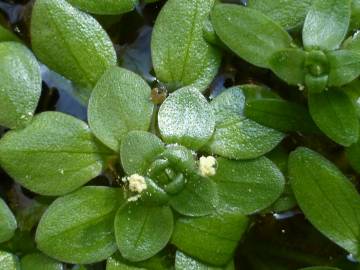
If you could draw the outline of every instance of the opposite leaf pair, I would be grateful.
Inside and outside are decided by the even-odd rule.
[[[339,49],[348,31],[351,11],[351,0],[315,0],[308,12],[303,27],[303,37],[304,49],[298,48],[294,44],[291,36],[274,21],[257,10],[236,5],[222,4],[216,5],[212,13],[211,18],[215,31],[222,41],[239,56],[251,63],[260,67],[269,68],[278,76],[289,84],[298,85],[300,89],[304,89],[304,84],[308,93],[310,114],[317,125],[329,138],[342,145],[349,146],[358,140],[359,128],[359,121],[353,104],[342,89],[335,89],[355,80],[360,74],[360,51],[354,49],[357,40],[349,41],[347,47]],[[337,128],[340,123],[341,129]]]

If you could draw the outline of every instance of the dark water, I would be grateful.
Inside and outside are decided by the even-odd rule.
[[[299,210],[295,209],[281,214],[269,214],[252,217],[253,222],[247,235],[239,245],[236,255],[236,268],[244,270],[294,270],[301,267],[320,265],[337,266],[344,270],[360,269],[359,265],[351,262],[351,257],[315,230],[305,219]],[[150,41],[153,24],[160,9],[166,1],[160,1],[156,3],[146,5],[142,4],[134,11],[122,16],[101,16],[97,18],[109,34],[115,45],[120,65],[134,71],[139,74],[152,85],[156,85],[156,79],[153,75],[150,50]],[[13,252],[21,256],[34,250],[33,233],[37,219],[52,198],[38,197],[18,185],[4,172],[0,168],[0,194],[10,205],[23,219],[23,231],[18,233],[15,240],[0,247]],[[223,88],[238,84],[251,83],[265,84],[274,89],[283,97],[287,99],[305,103],[305,99],[297,89],[291,88],[275,78],[269,71],[250,66],[229,53],[224,58],[220,71],[206,94],[211,95],[217,95]],[[77,95],[75,87],[68,81],[42,65],[41,69],[43,78],[43,91],[37,112],[52,110],[63,112],[85,120],[87,119],[86,108],[81,98]],[[20,1],[0,0],[0,24],[10,28],[30,46],[29,26],[32,2],[26,0]],[[356,175],[344,161],[343,149],[333,144],[324,137],[303,137],[297,134],[293,134],[283,142],[283,146],[289,151],[299,145],[308,145],[322,153],[334,162],[355,182]],[[107,178],[102,176],[90,182],[94,184],[107,184]],[[89,269],[104,269],[104,264],[100,263],[89,267]],[[245,0],[234,0],[230,2],[246,4]],[[5,131],[0,126],[0,137]]]

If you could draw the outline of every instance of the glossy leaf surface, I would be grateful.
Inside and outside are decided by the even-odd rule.
[[[289,174],[292,188],[298,203],[307,218],[317,229],[331,240],[351,253],[355,256],[359,256],[360,206],[360,197],[355,188],[336,166],[316,152],[306,148],[299,148],[291,153],[289,161]]]
[[[71,116],[56,112],[45,112],[36,116],[31,123],[25,129],[9,132],[0,140],[0,164],[17,182],[34,192],[44,195],[61,195],[73,191],[98,175],[99,175],[105,165],[106,160],[112,153],[106,148],[99,144],[91,133],[86,123]]]
[[[215,176],[211,177],[216,184],[219,195],[219,207],[224,209],[241,212],[243,214],[251,214],[259,211],[269,206],[280,196],[284,189],[285,179],[281,172],[274,163],[265,157],[252,160],[242,161],[229,160],[222,158],[218,158],[218,167]]]
[[[115,232],[117,244],[123,257],[131,261],[141,261],[150,258],[164,248],[170,239],[173,229],[173,217],[171,209],[167,206],[152,207],[148,207],[142,204],[131,202],[117,211],[115,222]]]
[[[303,28],[303,41],[305,48],[319,48],[325,50],[333,50],[338,48],[345,37],[349,27],[351,11],[351,0],[315,0],[310,9],[306,17]]]
[[[274,52],[290,47],[292,40],[288,33],[279,25],[260,12],[250,8],[246,8],[239,5],[227,4],[217,4],[214,9],[211,16],[211,19],[217,34],[224,43],[241,58],[254,65],[262,67],[269,67],[269,59]]]
[[[121,163],[126,173],[130,175],[136,173],[140,174],[144,174],[150,166],[153,161],[165,150],[165,145],[158,137],[151,133],[142,131],[132,131],[127,134],[122,141],[120,151]]]
[[[214,132],[215,122],[214,112],[204,96],[195,88],[182,88],[169,96],[161,106],[159,110],[158,119],[159,130],[163,138],[166,143],[177,143],[185,146],[191,149],[197,150],[208,141]]]
[[[73,7],[66,0],[37,0],[32,10],[31,31],[32,47],[37,57],[51,69],[55,71],[79,85],[91,90],[108,67],[116,64],[116,54],[111,41],[107,34],[98,22],[88,14],[81,11]]]
[[[213,0],[170,0],[165,4],[156,20],[152,37],[151,48],[152,46],[152,58],[156,75],[163,82],[169,85],[172,90],[191,85],[201,90],[205,90],[215,76],[221,61],[220,52],[205,41],[202,34],[204,22],[205,22],[215,1]]]
[[[148,130],[150,125],[151,117],[154,106],[150,99],[151,89],[143,79],[135,73],[125,69],[117,67],[114,67],[107,70],[96,85],[90,98],[88,108],[89,124],[96,137],[109,147],[115,151],[119,151],[121,139],[131,130]]]
[[[235,269],[234,264],[233,262],[229,263],[229,265],[225,267],[215,267],[207,265],[199,261],[198,261],[191,257],[179,251],[176,252],[175,265],[175,270],[233,270]]]
[[[275,130],[261,125],[243,116],[243,109],[245,106],[245,99],[241,89],[235,88],[230,88],[215,98],[211,103],[216,113],[216,125],[214,134],[210,141],[206,144],[205,149],[208,152],[232,159],[249,159],[258,157],[272,150],[276,145],[280,143],[284,136],[281,132]],[[256,96],[257,89],[252,89],[248,88],[246,92],[248,92],[250,97],[252,95]]]
[[[20,264],[18,258],[14,255],[10,253],[4,251],[0,251],[0,264],[3,269],[10,270],[20,270]]]
[[[114,218],[117,210],[124,202],[123,192],[119,189],[104,187],[93,187],[89,186],[80,189],[75,192],[55,200],[50,206],[42,217],[36,231],[36,240],[38,248],[46,254],[61,261],[71,263],[87,264],[101,261],[107,258],[116,251],[117,248],[114,233]]]
[[[305,52],[301,49],[287,49],[283,50],[280,50],[276,52],[270,57],[269,64],[270,69],[280,78],[289,84],[294,85],[303,84],[305,79],[305,72],[304,68],[305,60]]]
[[[357,141],[359,129],[359,122],[356,110],[353,104],[349,98],[344,92],[335,90],[329,90],[319,94],[310,94],[308,98],[310,113],[314,121],[320,129],[322,131],[331,139],[341,145],[348,146]]]
[[[337,50],[339,51],[329,52],[328,55],[330,66],[329,80],[328,85],[333,86],[341,86],[351,82],[355,79],[360,75],[360,53],[352,51],[344,50]]]
[[[313,133],[318,130],[306,108],[294,103],[288,101],[277,99],[259,99],[247,102],[245,111],[245,115],[249,118],[253,120],[262,125],[278,130],[282,132],[297,132]]]
[[[192,218],[182,217],[177,220],[172,238],[172,243],[180,250],[191,256],[209,264],[218,265],[224,265],[231,260],[235,251],[237,244],[248,225],[248,218],[236,213],[225,212],[198,218]]]
[[[307,13],[310,7],[313,0],[304,0],[300,1],[296,0],[248,0],[248,7],[258,10],[268,16],[272,19],[277,22],[283,27],[287,29],[292,29],[301,26],[305,19]]]
[[[0,221],[1,219],[0,226],[0,243],[4,242],[12,238],[14,234],[17,227],[17,222],[13,214],[3,199],[0,198]]]
[[[25,256],[21,259],[21,270],[63,270],[64,268],[63,264],[40,253],[32,253],[34,254],[29,254]]]
[[[96,14],[100,14],[109,15],[125,13],[130,11],[134,9],[138,1],[136,0],[105,0],[98,2],[100,1],[92,0],[68,0],[68,2],[78,8],[90,13]]]
[[[41,78],[39,66],[35,58],[29,50],[23,44],[12,42],[1,42],[0,45],[0,101],[0,125],[1,125],[11,128],[21,127],[27,124],[32,117],[36,108],[41,92]]]

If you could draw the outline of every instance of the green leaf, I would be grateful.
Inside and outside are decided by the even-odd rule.
[[[117,249],[114,234],[114,219],[117,209],[125,202],[122,190],[108,187],[98,187],[86,186],[73,193],[57,199],[51,204],[41,219],[37,228],[35,240],[39,249],[46,254],[60,261],[69,263],[88,264],[104,260],[114,253]]]
[[[0,42],[0,71],[0,125],[1,125],[11,128],[21,127],[28,123],[32,117],[36,108],[41,92],[41,78],[39,66],[35,58],[32,54],[26,47],[19,43],[11,42]]]
[[[265,157],[261,157],[257,159],[242,161],[229,160],[222,158],[218,158],[218,167],[215,176],[211,177],[216,184],[219,196],[219,204],[222,209],[226,209],[234,211],[238,211],[244,214],[252,214],[266,208],[276,201],[282,193],[284,189],[285,180],[283,175],[274,163]]]
[[[258,157],[270,151],[283,139],[284,135],[278,131],[262,126],[255,122],[242,116],[245,105],[244,93],[247,99],[255,99],[263,95],[267,95],[267,90],[261,87],[246,85],[234,87],[228,89],[212,100],[211,105],[215,113],[216,121],[216,127],[214,135],[204,148],[205,151],[232,159],[248,159]]]
[[[140,174],[144,174],[157,157],[165,150],[165,145],[158,137],[151,133],[143,131],[130,131],[123,139],[121,145],[120,151],[121,163],[124,170],[129,175],[137,173]]]
[[[137,74],[122,68],[116,67],[112,67],[102,76],[96,85],[90,98],[88,110],[89,122],[90,128],[98,138],[106,145],[115,151],[119,151],[122,138],[131,130],[147,130],[149,129],[154,106],[150,99],[151,89],[143,79]]]
[[[319,94],[310,94],[308,98],[310,114],[317,125],[328,137],[337,143],[344,146],[348,146],[357,141],[359,132],[359,122],[355,107],[347,95],[343,92],[335,90],[329,90]]]
[[[247,100],[249,101],[254,99],[271,98],[280,98],[278,95],[269,88],[267,86],[263,85],[249,84],[244,84],[246,85],[235,86],[234,88],[238,87],[242,90],[245,95]],[[231,89],[230,87],[227,91],[230,89]]]
[[[207,215],[213,213],[216,207],[218,200],[217,192],[216,188],[214,184],[210,179],[197,176],[193,176],[187,179],[184,189],[178,194],[170,198],[170,205],[178,212],[183,215],[190,216],[202,216]]]
[[[347,39],[344,43],[344,49],[353,51],[357,53],[360,53],[360,32],[357,32],[352,36]],[[360,1],[359,2],[360,4]]]
[[[180,250],[191,256],[204,262],[218,266],[226,265],[233,257],[236,248],[240,239],[247,228],[248,224],[248,218],[240,214],[232,212],[223,212],[205,217],[192,218],[182,217],[177,220],[172,238],[172,243]]]
[[[34,253],[24,256],[21,260],[21,270],[63,270],[64,268],[63,264],[62,263],[52,259],[40,253]]]
[[[204,23],[203,28],[203,33],[202,33],[205,40],[209,43],[215,46],[220,48],[224,48],[225,47],[217,35],[215,31],[212,23],[210,19],[211,18],[207,18]],[[214,0],[217,1],[219,0]]]
[[[328,79],[328,75],[325,75],[317,77],[310,74],[306,74],[305,77],[305,84],[307,89],[309,93],[320,93],[327,89]]]
[[[360,173],[360,136],[359,134],[358,141],[350,146],[351,147],[346,148],[346,154],[351,165],[353,169]]]
[[[14,234],[17,227],[17,222],[13,214],[5,202],[5,201],[0,198],[0,221],[1,219],[0,228],[0,243],[7,241],[12,238]]]
[[[131,262],[124,259],[119,252],[107,259],[106,270],[169,270],[173,269],[173,255],[166,252],[162,252],[154,256],[147,260],[139,262]]]
[[[161,187],[154,181],[151,178],[145,177],[146,186],[146,190],[142,192],[142,193],[139,199],[140,201],[149,206],[161,206],[165,204],[169,201],[169,196],[163,188]],[[133,196],[140,195],[137,193],[132,193]],[[137,201],[137,197],[135,197],[136,199]]]
[[[166,2],[165,6],[161,9],[160,13],[156,20],[152,36],[151,46],[154,69],[158,79],[167,84],[173,90],[186,86],[192,85],[202,91],[206,89],[216,75],[220,65],[221,57],[220,52],[205,41],[202,34],[204,22],[207,18],[214,3],[214,0],[171,0]]]
[[[289,163],[289,172],[290,180],[295,196],[300,207],[309,221],[323,234],[331,240],[351,253],[355,256],[359,256],[360,209],[360,197],[355,188],[336,166],[316,152],[306,148],[299,148],[290,154]]]
[[[118,210],[115,220],[115,232],[117,245],[123,257],[134,262],[145,260],[153,256],[165,247],[169,241],[173,230],[173,217],[171,209],[167,206],[148,207],[142,204],[133,203],[129,203]]]
[[[233,117],[243,116],[245,107],[245,101],[247,97],[247,92],[243,90],[243,86],[235,86],[227,89],[211,101],[211,105],[214,111],[216,118],[216,125],[220,124],[227,120],[228,118]],[[248,90],[249,93],[252,90]]]
[[[341,91],[344,91],[348,96],[352,102],[357,112],[357,114],[360,120],[360,80],[354,80],[353,82],[342,87],[341,86]]]
[[[338,48],[344,39],[349,27],[351,11],[351,0],[315,0],[312,5],[306,17],[303,28],[303,42],[306,49],[315,48],[325,50],[333,50]]]
[[[330,52],[327,54],[329,61],[330,65],[330,69],[328,85],[331,86],[341,86],[351,82],[357,78],[360,74],[360,54],[352,51],[344,50],[338,50],[336,51]]]
[[[218,4],[215,7],[211,15],[211,19],[217,34],[226,45],[240,57],[254,65],[262,67],[269,67],[269,60],[272,54],[279,50],[282,50],[289,47],[292,41],[292,40],[288,33],[272,20],[258,11],[250,8],[246,8],[239,5],[227,4]]]
[[[280,78],[286,82],[291,85],[303,84],[305,79],[305,69],[304,65],[305,63],[305,52],[301,49],[286,49],[275,52],[270,58],[269,61],[269,66],[274,73]]]
[[[298,270],[341,270],[338,268],[329,267],[323,266],[325,267],[319,266],[315,266],[317,267],[312,267],[302,268]]]
[[[20,265],[17,257],[14,255],[10,253],[4,251],[0,251],[0,265],[2,269],[7,270],[20,270]]]
[[[303,107],[295,103],[279,99],[260,99],[256,100],[252,100],[246,103],[245,116],[253,120],[262,125],[278,130],[282,132],[293,132],[316,133],[318,130],[316,126],[306,108]]]
[[[51,69],[83,87],[88,88],[91,90],[108,67],[116,64],[116,54],[111,41],[107,34],[96,20],[88,14],[84,13],[73,7],[64,0],[37,0],[33,8],[31,22],[31,30],[32,48],[38,58]]]
[[[252,159],[263,155],[269,152],[281,142],[284,137],[284,134],[271,128],[265,127],[249,119],[242,117],[233,117],[218,125],[212,138],[207,144],[205,149],[207,152],[214,153],[221,156],[232,159]]]
[[[300,1],[296,0],[248,0],[248,7],[261,11],[264,14],[268,16],[273,20],[277,22],[283,27],[287,29],[291,29],[296,28],[302,25],[313,0],[304,0]]]
[[[160,132],[163,138],[166,143],[178,143],[192,149],[197,150],[207,142],[211,137],[214,131],[215,123],[214,113],[210,105],[205,98],[197,89],[188,87],[189,88],[183,88],[168,96],[159,109],[158,122]]]
[[[78,8],[87,12],[95,14],[112,15],[116,14],[120,14],[128,12],[134,9],[138,1],[136,0],[107,0],[103,1],[91,0],[68,0],[69,3]]]
[[[284,190],[279,198],[269,207],[261,213],[274,213],[285,212],[290,210],[296,207],[297,203],[292,190],[290,184],[288,180],[288,150],[283,147],[284,146],[279,146],[272,151],[266,156],[273,162],[274,162],[286,178],[285,179],[285,185]]]
[[[12,32],[8,29],[1,25],[0,26],[0,42],[11,41],[17,42],[21,42],[21,40]]]
[[[234,270],[235,268],[234,264],[235,263],[231,262],[225,267],[220,267],[222,268],[206,265],[179,251],[176,252],[175,265],[175,270]]]
[[[352,4],[351,11],[352,11],[350,25],[350,30],[355,30],[355,31],[360,28],[360,0],[352,0]]]
[[[176,171],[183,173],[188,176],[188,175],[192,175],[196,173],[197,167],[194,154],[191,150],[183,146],[175,144],[171,145],[167,145],[165,150],[162,155],[166,160],[168,160],[172,168]]]
[[[107,160],[111,154],[108,149],[99,144],[92,135],[87,125],[83,122],[71,116],[56,112],[45,112],[36,116],[31,123],[25,129],[8,132],[0,141],[0,164],[10,175],[14,179],[22,185],[32,191],[40,194],[53,196],[60,195],[73,191],[100,174]]]

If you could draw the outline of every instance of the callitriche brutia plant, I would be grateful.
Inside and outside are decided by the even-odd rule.
[[[37,0],[25,6],[30,15],[29,36],[19,36],[0,24],[0,166],[10,183],[0,184],[0,269],[13,270],[107,269],[189,270],[208,269],[350,270],[357,269],[360,256],[360,197],[355,185],[360,172],[359,112],[360,36],[356,31],[360,25],[360,2],[356,0],[250,0],[235,4],[212,0],[137,1],[133,0]],[[282,229],[265,243],[257,237],[277,223],[300,215],[305,217],[296,228],[314,235],[338,252],[343,259],[345,253],[351,261],[324,259],[299,252],[296,240],[289,249],[272,242],[297,233]],[[159,11],[153,25],[147,27],[148,41],[134,41],[139,47],[121,43],[111,29],[113,25],[125,27],[133,14],[143,14],[148,5]],[[87,112],[82,118],[42,105],[51,85],[61,90],[65,86]],[[231,85],[220,84],[229,63],[234,63],[236,75]],[[255,70],[255,80],[244,75]],[[276,83],[264,78],[270,76]],[[262,81],[270,82],[268,88]]]

